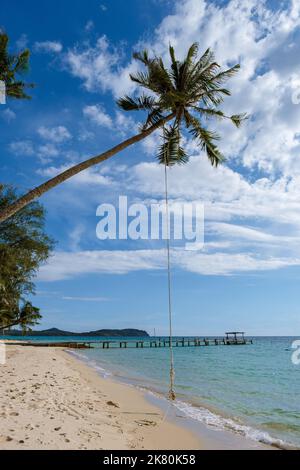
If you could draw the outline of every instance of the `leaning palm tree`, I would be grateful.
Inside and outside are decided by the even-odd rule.
[[[26,83],[22,80],[22,76],[29,70],[29,62],[30,52],[27,48],[16,54],[10,54],[8,50],[9,42],[9,38],[7,34],[0,31],[0,79],[5,85],[6,96],[10,98],[23,99],[30,99],[30,96],[25,93],[25,88],[32,88],[33,84]]]
[[[142,111],[146,113],[146,118],[140,132],[101,154],[88,159],[75,165],[30,191],[8,207],[4,207],[0,214],[0,222],[5,220],[33,200],[52,188],[58,185],[82,171],[108,159],[122,150],[144,139],[158,129],[163,127],[162,136],[163,142],[159,150],[158,157],[159,162],[169,166],[178,163],[186,163],[189,159],[181,144],[182,132],[184,128],[206,153],[212,165],[216,166],[223,161],[223,157],[217,146],[219,136],[214,132],[208,129],[205,122],[206,118],[230,119],[238,128],[246,114],[237,114],[227,117],[219,108],[225,96],[230,95],[230,91],[223,87],[224,83],[238,71],[239,65],[234,66],[226,70],[221,70],[210,48],[198,59],[198,44],[194,43],[190,48],[184,60],[180,61],[176,59],[173,47],[169,48],[171,65],[168,69],[160,57],[149,57],[147,51],[140,53],[135,53],[134,57],[145,67],[145,71],[130,76],[132,81],[148,92],[135,97],[125,96],[117,101],[118,106],[126,111]]]
[[[21,326],[23,333],[27,331],[32,326],[36,325],[42,317],[39,312],[39,308],[33,306],[31,302],[25,301],[22,307],[20,307],[15,303],[10,305],[10,310],[0,310],[0,327],[2,330],[9,329],[14,326]]]

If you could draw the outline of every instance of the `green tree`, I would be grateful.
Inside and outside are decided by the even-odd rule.
[[[219,137],[215,132],[208,129],[205,121],[212,118],[221,119],[229,119],[235,126],[239,127],[242,121],[246,118],[246,114],[237,114],[230,116],[226,116],[219,107],[223,101],[224,97],[230,95],[229,90],[222,85],[239,70],[239,64],[225,70],[221,70],[210,48],[198,59],[198,46],[196,42],[190,48],[184,60],[180,61],[176,59],[173,47],[169,48],[171,65],[168,69],[160,57],[149,57],[147,51],[134,54],[134,58],[143,64],[145,70],[129,77],[145,91],[137,97],[126,96],[118,100],[119,107],[126,111],[141,111],[146,113],[146,118],[140,132],[105,152],[75,165],[30,191],[0,213],[0,222],[6,219],[26,205],[47,191],[86,169],[108,159],[119,152],[144,139],[159,128],[163,128],[162,135],[163,142],[158,155],[159,162],[169,165],[188,162],[188,157],[180,143],[184,128],[206,153],[212,164],[216,166],[223,161],[223,157],[217,146]]]
[[[29,63],[30,53],[29,48],[15,54],[10,54],[8,49],[9,47],[9,38],[7,34],[3,32],[0,32],[0,79],[5,83],[6,89],[6,95],[8,98],[23,99],[30,99],[30,96],[25,93],[26,88],[31,88],[35,85],[29,83],[25,83],[21,78],[29,71]]]
[[[26,296],[34,294],[34,284],[32,280],[40,265],[47,259],[53,246],[53,241],[45,234],[44,227],[44,209],[39,203],[33,202],[25,207],[0,225],[0,328],[7,328],[16,325],[20,325],[23,329],[36,323],[40,317],[39,310],[26,300]],[[0,186],[0,208],[3,208],[13,203],[17,198],[16,192],[12,188]]]
[[[31,329],[31,326],[37,325],[42,317],[43,316],[39,313],[40,309],[38,307],[34,307],[31,302],[25,301],[22,306],[18,307],[15,311],[4,311],[2,318],[0,314],[1,322],[0,326],[2,330],[9,329],[14,326],[20,326],[24,334]]]

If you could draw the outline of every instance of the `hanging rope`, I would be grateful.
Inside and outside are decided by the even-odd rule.
[[[171,290],[171,279],[170,256],[170,244],[169,221],[169,216],[168,193],[167,157],[165,152],[165,166],[164,170],[165,180],[165,198],[166,214],[167,244],[167,260],[168,282],[168,305],[169,327],[169,340],[170,362],[170,374],[169,399],[174,401],[176,397],[174,390],[174,380],[175,376],[174,363],[173,351],[172,338],[172,313]]]

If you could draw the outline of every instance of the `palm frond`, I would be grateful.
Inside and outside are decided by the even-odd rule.
[[[229,96],[231,95],[230,91],[224,88],[213,88],[203,92],[199,97],[203,102],[208,107],[212,105],[215,106],[219,106],[224,100],[224,96]]]
[[[27,49],[24,50],[24,51],[20,53],[17,57],[15,68],[15,72],[19,74],[23,74],[29,71],[29,65],[30,51]]]
[[[161,89],[165,92],[167,92],[175,89],[172,80],[171,75],[167,69],[165,67],[162,59],[160,58],[161,59],[157,59],[157,64],[156,62],[152,63],[157,66],[154,71],[153,69],[154,75],[153,79],[154,78],[157,82],[157,79],[163,87]]]
[[[218,134],[203,127],[199,121],[199,120],[190,115],[190,119],[191,125],[189,130],[193,138],[199,142],[201,149],[205,151],[210,161],[213,166],[217,166],[225,160],[223,155],[222,155],[215,142],[221,139]]]
[[[0,31],[0,54],[5,54],[8,46],[9,39],[7,34],[5,33],[1,33]]]
[[[239,114],[231,115],[230,118],[234,125],[238,128],[240,127],[243,122],[244,121],[248,119],[248,117],[247,113],[243,113]]]
[[[208,108],[210,107],[205,108],[196,106],[193,106],[192,108],[201,115],[209,119],[210,118],[216,118],[221,119],[226,117],[222,111],[218,109],[214,108]]]
[[[241,65],[237,64],[236,65],[215,75],[212,79],[212,82],[218,85],[222,84],[223,83],[233,76],[239,71]]]
[[[157,106],[157,102],[155,97],[143,94],[139,98],[135,99],[127,95],[124,97],[117,100],[117,105],[122,109],[126,111],[139,110],[153,110],[154,107]]]
[[[218,65],[215,61],[214,53],[212,52],[210,48],[208,48],[200,58],[199,60],[194,63],[192,68],[191,71],[192,76],[195,78],[202,72],[205,70],[212,64]]]
[[[175,57],[175,53],[174,49],[170,44],[169,48],[169,52],[171,60],[171,75],[173,79],[175,86],[178,86],[179,72],[178,70],[179,66],[179,61],[177,61]]]
[[[198,52],[199,48],[199,44],[196,42],[192,44],[189,49],[186,57],[185,62],[190,63],[197,57]]]
[[[159,121],[163,119],[164,116],[161,110],[159,109],[155,109],[149,113],[148,114],[147,118],[143,126],[142,125],[142,130],[146,130],[148,127],[156,125]]]
[[[207,118],[211,118],[215,117],[221,119],[230,119],[237,128],[239,128],[244,120],[248,119],[248,117],[247,113],[236,114],[234,115],[229,116],[225,115],[222,111],[218,109],[208,108],[204,108],[196,106],[191,107],[197,112],[206,117]]]
[[[131,74],[129,75],[131,80],[141,86],[146,88],[150,88],[150,80],[149,75],[148,73],[138,72],[135,74]]]
[[[148,52],[147,50],[143,50],[142,52],[134,52],[133,54],[133,58],[141,62],[145,65],[149,65],[150,61],[149,57]]]
[[[172,166],[176,164],[184,164],[188,162],[189,158],[182,147],[180,145],[180,133],[178,127],[172,126],[164,128],[164,129],[162,138],[163,142],[158,150],[157,158],[160,164],[164,164],[168,166]]]
[[[193,43],[189,49],[185,59],[183,62],[179,64],[179,73],[178,86],[179,90],[181,90],[185,88],[192,76],[193,67],[193,63],[197,56],[198,52],[198,43]]]
[[[8,83],[6,86],[6,91],[7,95],[11,98],[20,99],[31,99],[31,96],[25,93],[25,89],[28,88],[32,88],[35,86],[32,84],[27,84],[21,81],[16,81],[18,82]]]
[[[208,48],[196,63],[194,68],[195,70],[197,69],[199,70],[205,67],[210,63],[214,62],[215,60],[214,53],[210,50],[212,49]]]

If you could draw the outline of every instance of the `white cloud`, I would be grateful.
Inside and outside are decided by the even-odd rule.
[[[290,32],[294,30],[299,24],[300,6],[298,2],[288,1],[281,5],[274,5],[273,11],[269,8],[266,1],[256,0],[232,0],[221,6],[216,3],[203,0],[187,0],[175,3],[175,13],[164,18],[156,31],[155,48],[160,53],[165,54],[170,41],[182,57],[191,43],[195,41],[199,42],[202,50],[211,47],[215,52],[218,60],[225,64],[231,61],[241,62],[243,66],[242,74],[248,78],[252,77],[256,69],[257,63],[285,41]]]
[[[18,39],[16,42],[16,46],[18,50],[22,50],[26,48],[28,44],[28,39],[27,35],[23,33]]]
[[[287,178],[283,177],[273,181],[267,178],[256,179],[252,182],[248,181],[241,175],[226,166],[212,167],[205,155],[200,153],[192,157],[188,166],[174,167],[168,171],[170,206],[175,202],[187,202],[204,204],[205,228],[205,242],[204,251],[209,251],[210,256],[218,253],[220,249],[233,255],[242,254],[246,252],[256,253],[255,262],[259,268],[262,264],[261,258],[267,265],[269,257],[272,261],[271,265],[279,267],[288,262],[288,256],[292,260],[300,258],[300,178]],[[150,163],[144,162],[123,170],[124,184],[120,188],[140,195],[141,200],[149,205],[164,200],[164,171],[162,166],[154,162]]]
[[[51,142],[47,142],[44,144],[38,144],[34,143],[30,140],[21,140],[19,141],[11,142],[9,145],[9,150],[13,153],[19,156],[37,156],[43,163],[47,163],[51,161],[55,157],[57,157],[60,153],[60,151],[55,144]]]
[[[79,133],[77,139],[82,142],[88,141],[94,139],[95,135],[94,133],[89,130],[85,129],[82,129]]]
[[[132,117],[124,114],[117,110],[112,118],[99,103],[95,105],[88,105],[83,108],[83,113],[85,117],[98,126],[110,129],[116,130],[121,136],[125,136],[127,133],[131,133],[138,132],[138,125],[132,118]]]
[[[86,185],[99,185],[108,186],[112,187],[114,183],[112,179],[108,176],[103,175],[97,167],[91,167],[67,180],[66,184],[75,185],[81,184]],[[46,177],[51,178],[73,166],[77,162],[71,162],[73,163],[66,164],[59,167],[51,166],[42,169],[38,169],[37,172],[38,174]]]
[[[58,41],[51,41],[47,40],[49,41],[35,42],[34,46],[34,50],[38,52],[53,53],[59,53],[61,52],[63,48],[62,44]]]
[[[182,57],[192,42],[200,41],[201,52],[210,46],[215,52],[217,60],[225,66],[238,62],[242,65],[240,72],[230,83],[232,96],[224,102],[225,112],[247,111],[252,117],[239,131],[227,123],[214,125],[221,133],[220,147],[229,161],[229,165],[222,166],[217,169],[212,168],[204,155],[192,144],[188,142],[187,147],[192,157],[188,166],[174,168],[169,173],[170,198],[204,202],[206,220],[213,222],[207,228],[215,246],[210,245],[211,250],[220,248],[220,243],[226,243],[229,251],[242,251],[246,245],[265,255],[266,245],[270,246],[268,256],[272,256],[271,250],[276,250],[276,259],[282,260],[289,250],[291,259],[298,258],[297,245],[300,241],[300,162],[299,158],[300,144],[299,132],[300,106],[292,103],[292,91],[300,88],[299,40],[300,36],[300,3],[287,1],[271,10],[266,2],[255,0],[232,0],[221,6],[215,3],[198,0],[186,0],[176,4],[174,14],[167,16],[157,29],[152,43],[148,43],[149,49],[153,49],[166,58],[169,41],[174,45],[178,54]],[[153,162],[143,162],[131,168],[126,182],[146,197],[163,198],[163,169]],[[154,159],[158,136],[153,136],[142,144]],[[239,173],[229,167],[231,162],[238,166]],[[263,244],[264,248],[259,249],[258,244]]]
[[[74,251],[79,250],[79,247],[82,237],[86,230],[85,226],[82,224],[77,224],[74,228],[70,233],[69,235],[70,243],[70,249]]]
[[[300,258],[290,258],[262,257],[251,254],[243,253],[214,253],[210,254],[182,252],[182,253],[177,262],[179,266],[187,271],[205,275],[227,275],[246,272],[274,270],[290,266],[300,266]]]
[[[38,128],[38,133],[43,139],[48,140],[55,143],[60,143],[66,140],[68,140],[72,137],[70,133],[67,128],[63,126],[59,126],[50,128],[46,128],[45,126],[42,126]]]
[[[205,274],[224,274],[269,269],[278,269],[285,266],[299,265],[300,227],[300,105],[292,103],[292,94],[300,88],[300,2],[287,0],[273,5],[272,10],[269,2],[258,0],[231,0],[222,4],[201,0],[184,0],[175,4],[174,13],[166,16],[151,37],[151,43],[140,42],[137,48],[141,49],[145,46],[161,55],[167,60],[167,51],[170,42],[174,45],[179,56],[183,57],[192,42],[198,41],[202,52],[209,46],[215,51],[217,61],[226,67],[239,61],[242,70],[229,83],[233,95],[225,100],[224,109],[227,114],[243,111],[250,113],[250,120],[239,130],[227,123],[214,125],[221,135],[220,147],[229,163],[214,170],[194,144],[187,142],[186,146],[192,156],[189,165],[172,169],[169,173],[169,192],[172,201],[181,200],[204,202],[208,240],[205,246],[206,252],[188,254],[177,251],[175,265],[189,271]],[[86,91],[111,91],[115,97],[136,90],[127,75],[138,67],[131,60],[125,63],[122,50],[113,47],[104,35],[94,45],[86,44],[70,49],[64,57],[65,63],[71,74],[81,79]],[[124,170],[119,185],[146,199],[160,200],[163,196],[163,168],[152,161],[140,163]],[[161,253],[148,250],[141,252],[117,252],[112,265],[112,272],[117,272],[117,257],[124,271],[132,269],[158,269],[162,262]],[[95,108],[93,118],[108,128],[117,123],[125,128],[128,122],[122,122],[123,114],[110,116],[101,108]],[[143,147],[154,159],[158,136],[153,135],[143,142]],[[89,253],[86,269],[95,272],[104,272],[100,261],[99,271],[93,265],[102,252]],[[137,268],[127,260],[135,255]],[[65,271],[62,276],[78,275],[74,272]]]
[[[35,145],[32,141],[28,140],[21,141],[11,142],[9,145],[9,150],[13,153],[19,156],[38,156],[43,163],[47,163],[51,161],[53,157],[59,156],[59,151],[55,145],[51,143],[48,143],[40,145]]]
[[[32,142],[29,140],[21,140],[13,142],[9,143],[9,148],[11,152],[17,155],[24,156],[30,156],[34,155],[34,150]]]
[[[166,17],[157,29],[153,48],[164,56],[170,41],[182,57],[192,42],[199,40],[202,52],[209,46],[214,50],[217,60],[225,66],[237,62],[241,63],[241,69],[238,75],[230,81],[233,96],[225,101],[224,108],[228,112],[247,111],[251,116],[251,120],[239,131],[226,125],[218,126],[222,131],[222,148],[229,159],[238,156],[246,167],[262,170],[273,176],[279,171],[285,174],[300,172],[298,155],[300,150],[299,134],[300,106],[293,105],[291,99],[292,89],[300,78],[299,49],[292,44],[296,37],[299,43],[300,3],[291,1],[275,5],[273,10],[269,8],[267,2],[259,0],[231,0],[227,4],[220,6],[215,3],[202,0],[187,0],[176,4],[175,13]],[[289,58],[285,61],[287,54]]]
[[[276,180],[265,178],[256,179],[252,182],[247,181],[245,177],[224,165],[217,168],[212,167],[205,155],[201,153],[192,157],[187,165],[173,168],[168,171],[169,177],[169,196],[171,201],[181,201],[202,202],[205,207],[205,221],[232,221],[237,218],[240,224],[254,225],[254,220],[257,231],[262,233],[266,230],[261,228],[269,224],[272,231],[277,228],[279,232],[284,234],[288,224],[289,235],[297,235],[300,228],[300,177],[288,178],[283,177]],[[154,200],[161,200],[164,195],[164,182],[163,167],[155,162],[148,163],[143,162],[128,169],[124,178],[128,189],[138,191],[144,199],[150,197]],[[226,226],[219,225],[219,231],[226,230]],[[240,233],[241,237],[246,234],[246,226],[245,231]]]
[[[115,115],[114,123],[116,128],[120,133],[124,135],[128,133],[128,132],[135,133],[139,132],[139,124],[135,122],[133,118],[129,115],[119,111],[117,111]]]
[[[95,46],[86,45],[86,43],[81,47],[77,46],[68,50],[64,58],[64,62],[67,69],[76,77],[80,78],[83,82],[86,89],[93,92],[110,91],[117,97],[136,89],[129,77],[129,73],[133,73],[137,68],[136,64],[131,62],[123,67],[120,64],[123,57],[123,50],[109,47],[109,43],[105,35],[97,39]]]
[[[214,168],[211,166],[206,156],[198,151],[198,156],[191,156],[189,164],[182,166],[175,166],[168,171],[170,183],[169,188],[171,198],[183,198],[188,200],[201,199],[207,201],[211,200],[226,201],[230,201],[238,196],[250,187],[249,183],[239,174],[224,165]],[[145,194],[154,196],[163,195],[164,189],[164,171],[163,166],[153,162],[142,162],[132,167],[129,172],[131,185]]]
[[[48,143],[37,146],[36,151],[36,155],[40,158],[43,163],[47,163],[51,161],[54,157],[57,157],[60,153],[58,149],[52,142]]]
[[[283,234],[275,234],[252,227],[243,226],[232,223],[216,222],[207,223],[207,232],[221,238],[229,240],[231,244],[230,246],[236,250],[241,247],[250,247],[255,248],[255,252],[259,252],[259,246],[264,245],[264,249],[265,253],[270,251],[276,249],[280,252],[287,246],[298,253],[298,248],[300,241],[300,234],[299,227],[295,236],[287,236]],[[274,226],[268,230],[274,230]]]
[[[87,21],[87,22],[85,26],[85,30],[89,32],[90,31],[94,28],[94,22],[91,20]]]
[[[239,226],[239,225],[217,222],[214,223],[210,223],[209,227],[211,231],[220,234],[224,236],[228,235],[235,238],[257,242],[272,242],[278,239],[273,235],[256,229],[252,227]],[[287,240],[285,237],[284,239],[285,243]]]
[[[49,260],[46,265],[42,266],[39,271],[38,278],[41,281],[55,281],[67,279],[71,279],[75,277],[90,274],[126,274],[130,272],[140,271],[157,270],[165,269],[166,263],[166,254],[165,250],[158,250],[112,251],[106,250],[104,251],[97,250],[93,251],[67,252],[57,252]],[[245,253],[241,254],[218,253],[208,254],[193,251],[175,250],[172,253],[172,266],[187,271],[205,275],[227,275],[244,272],[272,270],[288,266],[300,266],[300,258],[278,258],[274,257],[264,258]]]
[[[88,297],[70,296],[63,296],[62,299],[65,300],[77,301],[90,302],[102,302],[110,300],[109,298],[105,297]]]
[[[217,124],[222,136],[222,149],[228,159],[238,158],[245,167],[266,172],[273,175],[279,171],[287,175],[292,171],[300,172],[299,154],[300,146],[298,123],[300,119],[300,105],[293,105],[291,99],[292,91],[300,86],[300,66],[298,58],[300,49],[297,45],[300,39],[300,3],[288,0],[271,8],[266,1],[256,0],[232,0],[221,6],[215,3],[202,0],[187,0],[175,3],[174,13],[165,17],[154,33],[152,42],[140,42],[134,49],[147,47],[168,60],[168,47],[170,42],[175,46],[177,55],[182,58],[192,42],[198,41],[202,52],[209,46],[214,50],[218,62],[225,66],[238,62],[242,65],[240,72],[229,84],[234,95],[224,102],[224,111],[231,112],[247,111],[251,116],[251,120],[239,131],[228,124]],[[84,44],[82,48],[77,47],[69,50],[65,58],[66,65],[73,75],[82,79],[87,91],[110,91],[117,96],[135,91],[135,86],[127,76],[138,68],[133,60],[124,65],[122,50],[112,47],[106,37],[102,35],[93,46]],[[154,136],[145,143],[150,151],[155,140]]]
[[[105,111],[101,105],[88,105],[83,108],[83,112],[84,116],[88,118],[97,125],[109,128],[111,128],[113,123],[111,118]]]
[[[29,141],[13,142],[10,145],[10,150],[18,154],[36,155],[40,159],[42,163],[49,163],[54,158],[61,154],[62,154],[62,150],[59,146],[66,141],[70,140],[72,137],[70,133],[66,127],[60,126],[49,128],[42,126],[37,129],[38,136],[45,141],[45,143],[41,143]],[[63,151],[63,155],[65,157],[71,156],[69,151]]]
[[[5,108],[0,115],[5,121],[9,123],[16,118],[16,113],[9,108]]]
[[[39,280],[48,281],[52,281],[66,279],[79,275],[91,273],[109,273],[124,274],[132,271],[158,269],[162,267],[161,253],[148,250],[136,252],[134,251],[83,251],[75,253],[63,252],[58,252],[49,259],[48,263],[40,268],[39,275]]]

